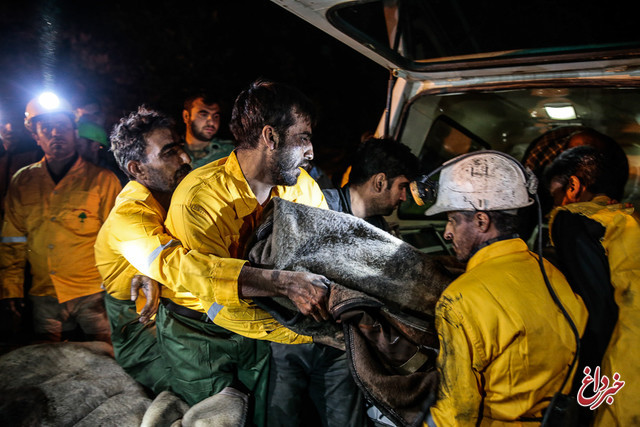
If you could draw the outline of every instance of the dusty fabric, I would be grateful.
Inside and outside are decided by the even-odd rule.
[[[151,427],[172,425],[176,421],[180,420],[189,409],[189,405],[170,391],[162,391],[151,403],[144,415],[140,427]]]
[[[240,427],[246,425],[248,406],[248,399],[246,395],[229,387],[191,407],[171,392],[163,391],[152,401],[143,388],[114,361],[111,346],[102,342],[71,343],[70,342],[33,345],[19,348],[0,357],[0,418],[5,426],[138,426],[149,427],[176,425],[186,427],[227,426]]]
[[[247,395],[231,387],[226,387],[218,393],[198,403],[192,407],[185,413],[181,423],[181,427],[241,427],[246,425],[249,411],[249,399]]]
[[[435,350],[438,346],[433,320],[435,305],[442,291],[452,279],[452,275],[437,261],[408,244],[351,215],[300,205],[276,198],[264,209],[263,222],[250,243],[248,257],[252,265],[268,268],[311,272],[324,275],[334,283],[331,287],[329,309],[336,322],[317,323],[301,315],[286,298],[260,298],[255,301],[287,327],[299,333],[312,335],[316,341],[324,341],[328,336],[336,338],[344,333],[352,374],[366,396],[399,425],[410,425],[420,420],[430,394],[438,379],[434,370]]]
[[[433,317],[436,303],[442,291],[453,278],[441,264],[412,246],[354,216],[293,203],[275,197],[263,214],[263,223],[256,232],[247,257],[252,265],[267,268],[306,271],[324,275],[329,279],[341,285],[379,299],[389,308],[429,318]],[[294,307],[283,298],[278,301],[284,305]]]
[[[139,425],[151,401],[140,385],[127,375],[109,354],[111,347],[104,343],[93,342],[89,343],[70,343],[40,344],[19,348],[0,357],[0,417],[5,425],[80,426],[115,425]]]
[[[563,384],[576,351],[575,338],[568,323],[554,302],[543,280],[536,255],[529,251],[524,241],[518,238],[498,241],[478,250],[467,263],[467,271],[453,282],[444,292],[436,308],[436,323],[441,345],[437,363],[441,381],[438,392],[438,402],[429,410],[437,426],[501,425],[526,419],[540,418],[555,392],[569,392],[571,378]],[[587,312],[580,298],[574,294],[561,272],[545,260],[544,265],[550,284],[581,335],[587,321]]]

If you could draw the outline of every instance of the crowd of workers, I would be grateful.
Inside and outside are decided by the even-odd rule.
[[[345,186],[322,189],[312,176],[314,109],[309,99],[289,85],[258,79],[238,95],[229,120],[234,142],[216,138],[220,125],[220,101],[202,93],[186,99],[182,115],[187,132],[178,136],[174,122],[165,114],[142,106],[119,120],[108,137],[101,121],[89,113],[78,117],[64,99],[34,99],[26,106],[25,125],[38,147],[17,147],[13,123],[3,123],[0,189],[4,198],[0,247],[0,302],[7,328],[17,325],[28,304],[36,342],[75,339],[79,329],[84,339],[112,342],[117,363],[154,395],[168,389],[192,406],[230,387],[251,397],[250,424],[271,426],[290,425],[361,426],[387,422],[354,382],[344,348],[291,331],[253,301],[256,297],[285,297],[304,315],[327,322],[330,280],[313,272],[272,270],[250,265],[244,255],[268,203],[273,197],[352,215],[389,232],[385,218],[405,200],[410,183],[421,176],[420,162],[406,146],[394,140],[371,138],[360,144]],[[514,159],[496,152],[479,152],[450,161],[441,169],[436,202],[426,214],[446,213],[448,220],[444,237],[451,241],[458,261],[467,267],[439,297],[435,323],[441,345],[436,366],[440,376],[437,398],[424,422],[429,425],[472,425],[511,422],[536,424],[555,415],[556,393],[579,396],[585,375],[598,367],[605,377],[627,381],[612,401],[580,413],[580,423],[633,425],[640,413],[633,404],[640,372],[629,356],[639,335],[637,289],[640,284],[640,224],[634,209],[619,203],[621,180],[609,171],[629,167],[594,143],[567,149],[552,162],[540,187],[554,199],[549,231],[558,256],[550,262],[538,258],[519,236],[518,211],[532,205],[536,179]]]

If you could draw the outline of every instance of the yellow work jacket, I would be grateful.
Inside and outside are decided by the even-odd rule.
[[[121,188],[119,181],[113,173],[79,158],[59,183],[55,184],[49,173],[44,159],[20,170],[13,176],[5,202],[5,215],[0,246],[0,298],[24,298],[24,262],[29,259],[33,281],[29,294],[36,296],[54,296],[61,302],[101,292],[101,278],[95,266],[93,247],[98,232],[108,215]]]
[[[625,207],[620,204],[610,204],[610,199],[605,196],[598,196],[589,202],[572,203],[555,209],[552,213],[549,224],[550,231],[557,212],[563,209],[572,213],[583,215],[599,223],[606,229],[601,242],[609,263],[611,283],[614,289],[614,298],[619,310],[616,324],[602,362],[602,374],[607,376],[611,382],[614,373],[619,373],[621,381],[625,381],[625,385],[613,396],[614,402],[610,405],[604,402],[596,411],[595,426],[610,426],[614,425],[625,426],[637,425],[640,421],[640,407],[637,402],[640,395],[640,365],[636,359],[640,346],[640,225],[632,207]],[[589,387],[585,397],[591,397],[594,393],[593,388]],[[592,375],[595,367],[591,367]]]
[[[261,217],[262,209],[245,178],[238,162],[235,151],[230,156],[192,171],[180,184],[174,193],[166,222],[167,230],[179,239],[186,248],[215,256],[216,261],[212,268],[214,296],[210,299],[198,299],[193,296],[202,294],[197,282],[183,283],[190,293],[176,292],[170,297],[174,302],[197,311],[207,312],[216,324],[229,330],[247,337],[286,343],[310,342],[312,338],[298,335],[279,324],[271,315],[260,309],[250,300],[240,299],[238,292],[238,278],[242,268],[247,261],[243,259],[246,245]],[[303,169],[295,186],[275,186],[270,196],[327,209],[327,204],[318,185]]]
[[[520,424],[520,417],[539,417],[553,395],[559,391],[576,350],[576,342],[569,325],[553,301],[542,278],[536,255],[529,251],[522,239],[509,239],[496,242],[480,249],[469,261],[465,272],[444,291],[436,306],[436,325],[440,341],[440,352],[436,363],[441,377],[438,400],[430,412],[437,426],[472,426],[479,425]],[[545,260],[544,265],[552,287],[581,334],[586,324],[587,313],[580,297],[573,293],[562,273]],[[566,384],[564,392],[570,390],[570,379]]]
[[[180,288],[182,282],[199,282],[194,288],[198,293],[198,298],[213,299],[213,266],[217,258],[184,249],[179,241],[165,231],[164,224],[166,212],[146,187],[135,181],[130,181],[119,194],[114,206],[99,233],[95,245],[95,257],[97,267],[103,279],[103,286],[112,297],[122,300],[129,300],[131,279],[136,275],[145,275],[161,283],[171,283],[173,288]],[[139,310],[144,303],[143,295],[137,304]]]

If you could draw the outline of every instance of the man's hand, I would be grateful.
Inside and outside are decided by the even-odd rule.
[[[301,272],[277,270],[271,271],[271,279],[275,283],[281,294],[287,297],[293,302],[303,315],[311,316],[317,321],[328,320],[330,316],[327,309],[327,301],[330,281],[324,276],[306,272]]]
[[[241,270],[238,280],[238,291],[240,298],[283,296],[289,298],[303,315],[312,316],[316,321],[329,320],[327,305],[330,281],[324,276],[306,272],[261,269],[245,265]]]
[[[140,275],[133,276],[131,283],[131,300],[136,302],[140,288],[147,299],[145,305],[141,311],[139,321],[142,323],[147,323],[156,313],[158,309],[160,294],[160,286],[158,282],[146,276]]]

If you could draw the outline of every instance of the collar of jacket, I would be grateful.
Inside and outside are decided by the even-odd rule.
[[[515,239],[520,237],[518,233],[511,233],[513,234],[503,235],[499,236],[488,240],[484,242],[477,247],[471,252],[470,257],[471,257],[481,249],[494,243],[500,241],[510,239]]]
[[[49,173],[48,168],[46,163],[46,159],[44,156],[41,160],[33,165],[39,169],[39,173],[45,176],[53,183],[54,187],[58,185],[64,181],[69,179],[78,174],[84,175],[87,173],[84,169],[87,163],[82,157],[78,155],[76,159],[73,163],[69,169],[60,180],[57,184]]]
[[[597,212],[615,212],[619,211],[633,216],[637,218],[637,214],[633,206],[629,206],[619,203],[612,204],[612,199],[605,195],[600,195],[587,202],[580,202],[570,203],[563,206],[559,206],[554,208],[549,215],[548,227],[551,231],[552,229],[555,218],[559,211],[567,211],[574,214],[580,214],[592,218]],[[553,244],[553,240],[550,231],[551,244]],[[636,220],[640,222],[640,218]]]
[[[499,240],[481,248],[469,259],[466,269],[467,272],[482,263],[492,259],[517,252],[528,252],[528,248],[525,242],[520,238],[510,238],[508,235],[506,240]]]
[[[235,150],[226,158],[221,160],[225,162],[225,173],[231,177],[236,185],[228,189],[233,197],[234,208],[240,217],[248,215],[254,211],[258,205],[256,197],[249,185],[240,167]],[[294,198],[302,195],[302,189],[295,185],[290,187],[284,186],[275,186],[272,190],[269,200],[275,197],[280,197],[286,190]]]

